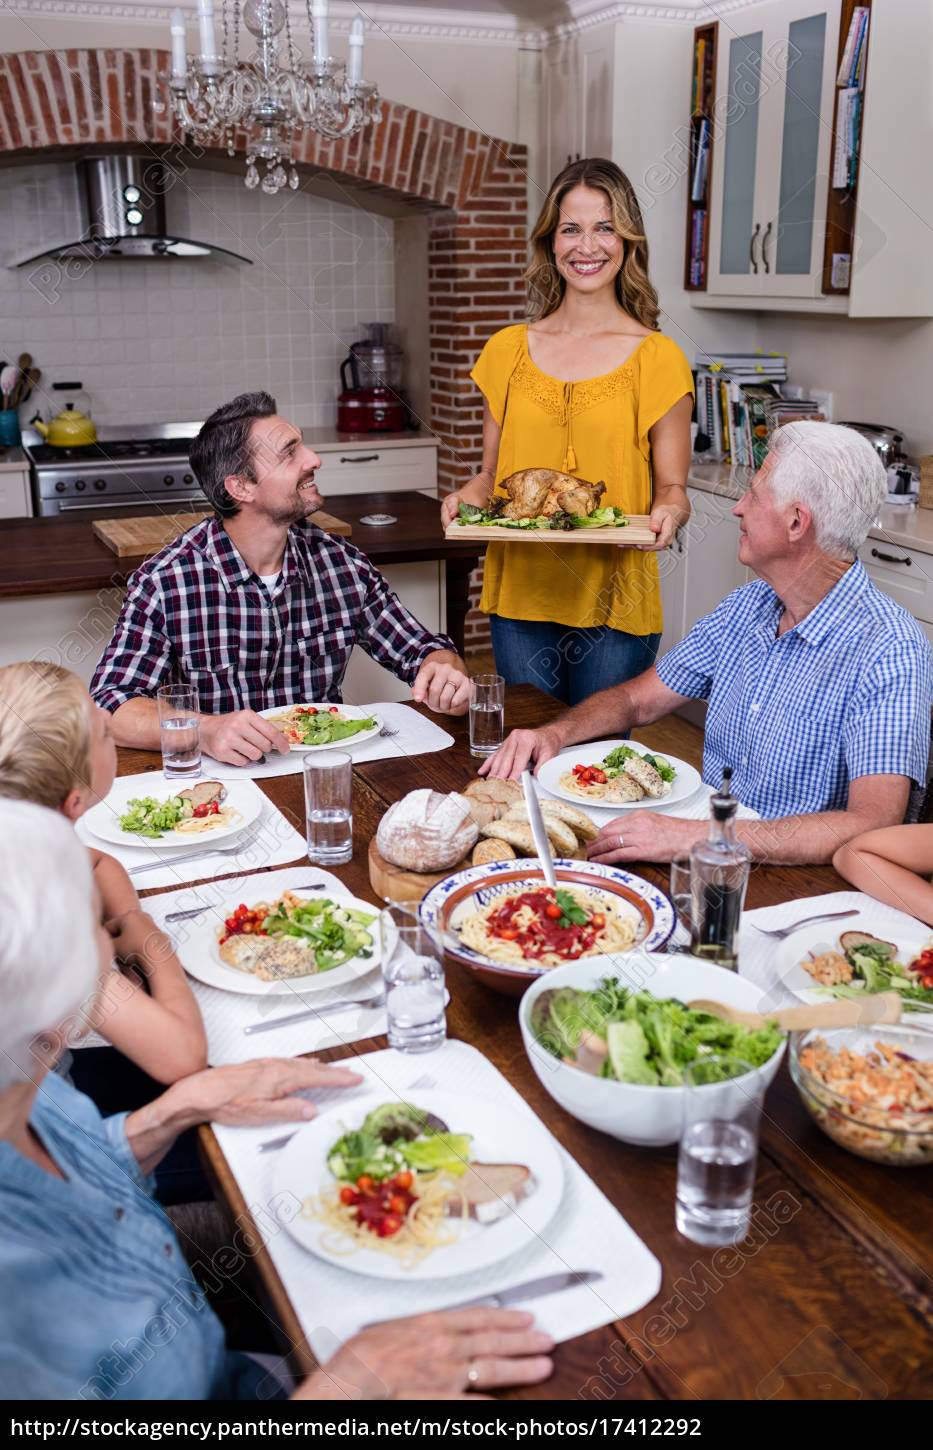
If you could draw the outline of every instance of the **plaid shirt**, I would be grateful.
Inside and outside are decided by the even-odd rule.
[[[681,696],[708,699],[703,768],[704,781],[719,787],[724,765],[733,766],[733,790],[741,802],[767,818],[845,808],[850,780],[864,776],[894,773],[922,785],[926,776],[933,696],[933,653],[917,621],[872,583],[860,562],[854,563],[806,618],[778,638],[777,629],[783,606],[774,591],[760,579],[733,592],[656,664],[662,682]]]
[[[360,550],[311,524],[289,529],[281,575],[271,592],[245,563],[225,531],[212,519],[196,525],[141,566],[129,579],[126,598],[112,639],[95,671],[90,691],[98,704],[111,711],[133,697],[152,696],[163,683],[179,681],[195,686],[203,713],[220,714],[247,707],[256,710],[308,700],[340,703],[343,678],[354,644],[409,684],[428,652],[455,649],[450,638],[429,633],[402,605],[381,574]]]

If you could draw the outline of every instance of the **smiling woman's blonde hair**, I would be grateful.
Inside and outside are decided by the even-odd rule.
[[[28,661],[0,668],[0,797],[28,800],[58,811],[75,785],[90,783],[91,722],[88,692],[81,680],[71,672],[50,662]]]
[[[603,158],[587,158],[568,165],[553,181],[531,235],[532,257],[525,274],[529,294],[528,309],[530,321],[538,321],[554,312],[563,298],[567,284],[555,265],[553,239],[560,220],[561,203],[568,192],[579,185],[602,191],[607,198],[615,231],[625,244],[623,263],[615,278],[616,299],[624,312],[646,327],[657,331],[659,310],[658,296],[648,276],[648,248],[640,207],[631,182],[615,163]]]

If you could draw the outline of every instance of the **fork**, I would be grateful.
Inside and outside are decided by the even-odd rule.
[[[342,999],[336,1002],[324,1003],[316,1007],[308,1007],[285,1016],[247,1025],[243,1030],[245,1036],[319,1017],[325,1017],[331,1013],[355,1007],[361,1008],[382,1006],[385,1002],[385,994],[381,993],[360,999]]]
[[[393,738],[400,733],[400,727],[392,728],[384,724],[378,733],[378,738]]]
[[[859,910],[854,909],[844,911],[817,915],[802,919],[786,927],[773,929],[765,929],[753,924],[755,930],[761,934],[779,941],[784,939],[804,926],[821,922],[844,919],[859,915]]]
[[[172,912],[166,915],[163,920],[165,924],[195,918],[210,910],[218,909],[218,902],[194,908]],[[319,882],[293,886],[286,888],[291,892],[325,890],[326,883]]]
[[[260,832],[255,834],[233,845],[226,847],[174,855],[169,859],[160,858],[156,860],[128,868],[128,875],[135,876],[153,870],[206,859],[213,856],[233,856],[253,845]]]

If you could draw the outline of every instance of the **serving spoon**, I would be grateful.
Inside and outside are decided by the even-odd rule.
[[[708,999],[696,999],[686,1003],[689,1008],[706,1013],[754,1030],[773,1023],[782,1031],[805,1031],[811,1029],[890,1024],[900,1021],[903,1007],[902,999],[896,991],[866,995],[865,1000],[839,999],[829,1002],[781,1008],[766,1014],[746,1011]]]

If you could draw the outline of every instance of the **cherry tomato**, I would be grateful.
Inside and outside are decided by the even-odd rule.
[[[396,1215],[392,1214],[388,1214],[380,1222],[378,1228],[378,1235],[381,1237],[387,1237],[392,1236],[399,1232],[401,1226],[401,1219]]]
[[[390,1197],[388,1206],[391,1213],[399,1216],[404,1217],[407,1209],[407,1205],[404,1197],[400,1194],[395,1194]]]
[[[591,917],[591,924],[594,928],[599,929],[603,928],[605,925],[605,917],[601,914],[596,913]]]
[[[545,908],[545,916],[552,920],[559,920],[563,913],[561,907],[554,903],[550,903]]]
[[[214,801],[210,803],[209,814],[219,814],[220,808],[218,801],[214,800]]]
[[[368,1175],[361,1175],[357,1180],[357,1188],[363,1193],[371,1192],[373,1188],[373,1179]]]
[[[396,1175],[394,1182],[396,1187],[404,1191],[410,1190],[413,1182],[413,1174],[409,1171],[403,1171]]]
[[[204,818],[208,813],[208,805],[205,803],[199,804],[193,808],[193,817],[198,818]]]
[[[518,930],[502,928],[495,933],[501,939],[508,941],[516,940],[519,934]]]
[[[339,713],[339,707],[335,706],[330,706],[328,712],[334,714]]]
[[[347,1185],[342,1187],[340,1191],[340,1200],[342,1204],[347,1205],[357,1204],[359,1201],[359,1194],[351,1187]]]
[[[317,708],[312,706],[308,708],[307,713],[311,715],[315,715],[320,712],[318,712]]]

